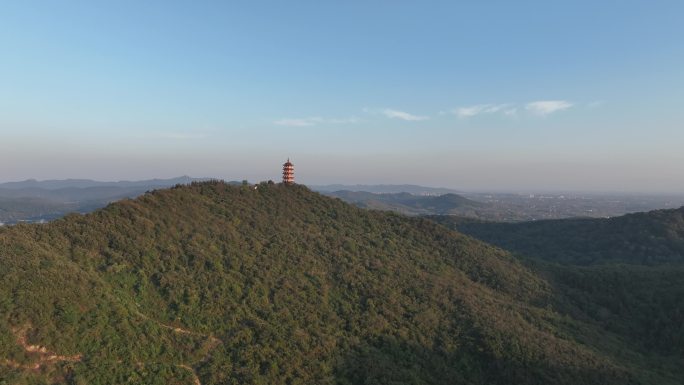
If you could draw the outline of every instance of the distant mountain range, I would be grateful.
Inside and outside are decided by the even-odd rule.
[[[602,218],[623,215],[629,213],[681,207],[684,203],[684,196],[676,194],[660,195],[576,193],[566,194],[560,193],[528,194],[517,193],[463,192],[446,188],[435,188],[408,184],[398,185],[336,185],[309,186],[315,191],[338,198],[364,208],[393,211],[408,215],[451,215],[500,222],[514,222],[583,217]]]
[[[21,221],[35,221],[48,220],[60,217],[70,212],[89,212],[115,201],[126,198],[132,198],[140,195],[146,191],[204,180],[208,178],[193,178],[186,176],[176,178],[135,181],[104,182],[82,179],[52,180],[38,181],[33,179],[16,182],[0,183],[0,222],[7,223],[13,223]]]
[[[460,192],[447,188],[428,187],[410,184],[392,185],[335,185],[309,186],[312,190],[336,197],[363,208],[398,212],[407,215],[449,215],[501,222],[514,222],[577,217],[610,217],[633,212],[684,206],[684,196],[648,196],[632,195],[529,194]],[[17,182],[0,183],[0,224],[6,223],[46,221],[58,218],[71,212],[86,213],[121,199],[136,197],[146,191],[211,179],[182,176],[177,178],[134,181],[105,182],[85,179],[52,180],[38,181],[33,179]],[[243,184],[234,181],[228,184]]]
[[[144,187],[163,187],[172,186],[176,184],[187,184],[196,181],[206,180],[209,178],[194,178],[187,176],[182,176],[168,179],[155,179],[136,181],[99,181],[84,179],[45,180],[41,181],[30,179],[22,181],[0,183],[0,190],[17,190],[30,189],[53,190],[72,188],[77,189],[97,187],[137,188]]]

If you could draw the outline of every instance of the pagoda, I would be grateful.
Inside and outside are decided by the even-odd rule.
[[[289,157],[287,161],[287,162],[283,164],[283,183],[286,184],[294,184],[294,165],[290,162]]]

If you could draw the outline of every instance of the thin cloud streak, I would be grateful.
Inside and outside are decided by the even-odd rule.
[[[543,116],[549,115],[553,113],[569,109],[575,105],[565,100],[542,100],[538,101],[529,102],[521,106],[512,104],[483,104],[459,107],[451,111],[455,115],[462,119],[474,117],[480,115],[500,113],[509,117],[514,117],[518,116],[518,112],[523,109],[534,115]],[[600,104],[592,104],[594,107]]]
[[[398,119],[406,121],[422,121],[430,119],[426,116],[420,116],[411,114],[403,111],[392,109],[387,108],[380,111],[383,115],[389,118],[394,119]]]
[[[553,113],[571,108],[574,104],[564,100],[541,100],[527,103],[522,105],[510,103],[494,104],[481,104],[459,107],[447,112],[441,110],[438,115],[452,114],[462,119],[472,118],[479,115],[494,114],[501,114],[507,117],[516,118],[521,110],[540,116],[545,116]],[[273,121],[273,124],[280,126],[295,127],[309,127],[324,124],[353,124],[361,121],[355,117],[341,118],[304,117],[302,118],[284,118]],[[416,115],[408,112],[390,108],[378,109],[365,108],[361,111],[371,114],[379,114],[391,119],[397,119],[405,121],[425,121],[430,119],[430,116]],[[593,108],[601,104],[596,102],[591,104]]]
[[[574,105],[568,101],[560,100],[546,100],[544,101],[537,101],[531,102],[526,104],[525,109],[536,115],[545,116],[556,112],[565,110],[570,108]]]
[[[502,111],[511,107],[511,104],[482,104],[478,105],[469,106],[461,107],[457,108],[452,112],[460,118],[466,118],[476,116],[476,115],[496,113]]]

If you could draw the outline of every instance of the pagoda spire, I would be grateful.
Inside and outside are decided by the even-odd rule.
[[[291,163],[289,158],[288,158],[286,163],[283,164],[283,183],[286,184],[294,184],[294,165]]]

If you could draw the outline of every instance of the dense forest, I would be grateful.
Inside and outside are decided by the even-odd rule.
[[[681,317],[681,279],[675,270],[662,270],[662,279],[630,269],[632,285],[645,285],[644,296],[614,303],[603,285],[622,285],[621,274],[579,266],[569,275],[555,274],[558,265],[539,260],[520,260],[507,251],[462,234],[430,220],[361,209],[298,186],[272,184],[233,186],[220,182],[204,182],[147,193],[135,199],[120,201],[88,215],[71,215],[48,224],[0,227],[0,384],[469,384],[679,384],[684,376],[681,327],[663,328],[647,317],[626,321],[643,305],[666,293],[652,308],[663,310],[662,323]],[[616,292],[629,298],[629,287]]]
[[[407,215],[427,215],[431,214],[444,215],[452,214],[463,215],[474,212],[485,206],[485,204],[468,199],[460,195],[451,193],[439,195],[416,195],[404,192],[402,193],[384,193],[380,194],[361,191],[353,191],[341,190],[343,191],[325,192],[324,194],[338,198],[363,208],[398,212]]]
[[[570,219],[515,223],[496,223],[449,216],[432,216],[432,220],[510,251],[527,266],[541,275],[555,289],[554,308],[569,316],[598,326],[617,335],[634,345],[637,350],[653,356],[667,357],[672,365],[684,365],[684,208],[632,214],[608,219]],[[656,361],[654,367],[668,364]]]
[[[535,221],[515,223],[502,223],[474,220],[449,216],[435,216],[430,218],[451,228],[511,251],[524,255],[554,262],[573,265],[591,265],[611,263],[623,263],[643,265],[658,265],[666,263],[684,264],[684,207],[677,209],[658,210],[649,212],[629,214],[618,217],[602,219],[585,218]]]

